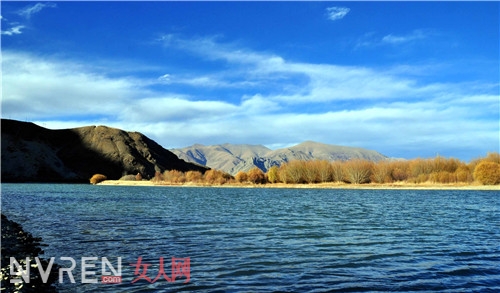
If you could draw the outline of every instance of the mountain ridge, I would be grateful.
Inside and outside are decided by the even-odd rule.
[[[387,157],[375,151],[357,147],[352,147],[326,144],[312,141],[306,141],[293,146],[272,150],[262,145],[240,144],[231,144],[227,143],[207,146],[200,144],[196,144],[183,148],[169,149],[180,158],[189,162],[196,162],[215,169],[221,170],[233,175],[240,171],[248,171],[254,167],[258,167],[264,172],[274,165],[279,166],[284,163],[294,160],[312,160],[343,161],[353,159],[364,159],[374,161],[378,161],[388,159]]]
[[[122,175],[140,173],[145,178],[152,178],[156,172],[174,169],[181,171],[195,170],[204,173],[208,168],[181,160],[174,154],[139,132],[129,132],[116,128],[104,126],[87,126],[75,128],[51,130],[32,123],[6,119],[1,119],[1,128],[2,149],[1,158],[1,170],[2,182],[87,182],[92,175],[96,173],[104,174],[110,179],[119,179]]]

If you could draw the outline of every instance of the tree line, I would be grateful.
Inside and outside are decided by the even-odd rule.
[[[228,183],[255,184],[281,183],[290,184],[306,184],[336,182],[355,184],[377,183],[384,184],[399,182],[413,183],[417,184],[424,183],[430,183],[449,184],[454,183],[471,184],[475,182],[486,185],[500,184],[500,153],[490,153],[486,156],[466,163],[454,158],[445,158],[440,156],[424,159],[420,158],[409,160],[387,160],[376,162],[358,159],[332,162],[324,160],[316,160],[310,161],[294,160],[278,166],[273,166],[265,173],[256,167],[247,172],[241,171],[234,176],[222,171],[212,169],[203,173],[196,171],[183,172],[175,170],[166,171],[162,173],[157,172],[152,181],[158,184],[182,184],[190,182],[197,184],[222,185]]]

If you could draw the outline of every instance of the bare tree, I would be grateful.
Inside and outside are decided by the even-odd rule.
[[[367,183],[370,181],[370,177],[372,172],[372,167],[373,163],[369,161],[356,159],[356,160],[349,161],[345,163],[346,178],[350,183],[357,184]]]

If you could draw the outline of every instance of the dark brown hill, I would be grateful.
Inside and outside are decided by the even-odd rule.
[[[50,130],[31,123],[12,120],[1,119],[1,170],[2,182],[87,182],[92,175],[96,173],[104,174],[110,179],[119,179],[122,175],[142,173],[143,178],[151,178],[155,172],[174,169],[182,171],[196,170],[203,172],[209,168],[181,160],[176,155],[162,147],[152,140],[138,132],[127,132],[119,129],[102,126],[90,126],[70,129]]]

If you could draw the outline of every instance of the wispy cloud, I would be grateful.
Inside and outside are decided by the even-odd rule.
[[[18,11],[18,15],[19,15],[28,19],[29,19],[35,14],[39,12],[43,9],[46,8],[54,8],[58,6],[56,4],[51,2],[46,2],[48,3],[35,3],[37,4],[27,6]]]
[[[2,30],[0,34],[10,36],[22,34],[22,31],[20,31],[26,27],[22,25],[18,25],[13,27],[12,27],[5,31]]]
[[[44,4],[42,3],[37,3],[32,5],[26,6],[14,13],[23,18],[18,21],[11,21],[7,19],[0,15],[0,20],[3,22],[1,27],[7,27],[7,30],[1,30],[1,35],[12,36],[19,35],[23,34],[23,30],[27,28],[26,24],[32,16],[38,13],[45,8],[54,8],[58,6],[54,3],[49,2]]]
[[[330,7],[326,8],[328,20],[329,19],[333,21],[338,20],[343,18],[350,12],[350,8],[344,7]]]
[[[427,35],[421,30],[416,30],[411,33],[406,35],[396,35],[390,34],[383,37],[381,41],[384,43],[393,44],[398,44],[405,43],[417,40],[419,40],[427,38]]]
[[[382,46],[396,45],[411,44],[418,41],[423,40],[430,38],[433,34],[431,32],[419,29],[418,29],[406,34],[399,35],[395,34],[387,34],[383,36],[375,32],[369,32],[365,34],[358,38],[355,44],[355,49],[364,48],[374,48]]]
[[[216,61],[221,60],[228,62],[228,72],[218,72],[218,76],[193,76],[182,80],[171,75],[165,75],[158,78],[164,82],[189,84],[195,86],[220,87],[252,87],[264,89],[273,88],[279,90],[272,93],[280,92],[274,98],[290,104],[359,99],[396,98],[420,92],[414,86],[414,81],[388,73],[374,71],[368,68],[292,62],[288,61],[277,55],[236,48],[236,45],[217,43],[213,38],[187,39],[169,37],[169,46],[177,46],[178,49],[185,50],[198,55],[198,57]]]

